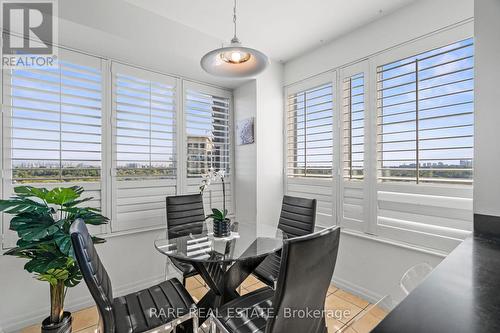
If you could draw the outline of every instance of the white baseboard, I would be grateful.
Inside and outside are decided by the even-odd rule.
[[[367,301],[371,303],[376,303],[382,299],[386,295],[381,295],[373,291],[360,286],[348,281],[334,276],[332,279],[332,282],[335,286],[352,294],[358,296]],[[392,307],[386,310],[391,311],[396,305],[392,299]]]
[[[3,322],[3,332],[0,327],[0,333],[5,333],[18,331],[21,329],[32,325],[39,324],[50,312],[50,306],[48,303],[47,306],[30,313],[25,313],[19,316],[13,317]],[[154,285],[164,280],[165,276],[163,274],[158,276],[137,281],[117,287],[113,289],[113,293],[114,297],[128,294]],[[96,305],[89,292],[87,296],[74,299],[65,305],[65,311],[75,312],[84,308]],[[84,284],[83,280],[81,283]]]

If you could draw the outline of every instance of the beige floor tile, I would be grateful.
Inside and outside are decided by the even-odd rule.
[[[376,307],[371,307],[369,310],[370,314],[371,314],[378,318],[383,319],[387,316],[388,312],[380,307],[378,306],[374,306]]]
[[[189,292],[195,301],[196,302],[200,301],[203,297],[208,291],[208,289],[204,287],[200,287],[202,288],[197,288]]]
[[[266,285],[264,283],[260,282],[257,283],[250,286],[244,287],[248,292],[254,291],[258,289],[260,289],[264,287],[266,287]]]
[[[334,333],[336,332],[344,326],[345,324],[333,318],[327,318],[326,320],[326,324],[328,329],[328,333]]]
[[[98,326],[93,326],[86,328],[82,330],[78,331],[73,330],[74,333],[96,333],[98,332],[97,327]]]
[[[251,275],[249,275],[243,282],[241,285],[246,288],[256,284],[261,282],[258,280],[255,276]]]
[[[370,303],[366,301],[359,297],[340,289],[337,289],[334,294],[339,297],[361,308],[366,308]]]
[[[344,323],[346,323],[353,318],[363,310],[361,308],[343,299],[332,294],[326,298],[325,305],[326,309],[335,311],[334,318]]]
[[[242,296],[249,293],[250,291],[249,292],[246,288],[242,287],[241,286],[240,295]]]
[[[197,288],[203,287],[203,284],[195,277],[191,277],[186,279],[186,288],[188,291],[193,290]]]
[[[23,329],[19,332],[24,333],[40,333],[41,331],[41,326],[40,324],[36,324]]]
[[[371,313],[360,313],[358,316],[361,318],[355,318],[353,324],[351,325],[354,330],[359,333],[368,333],[372,330],[379,324],[382,319],[375,316]]]
[[[331,284],[328,289],[327,295],[329,295],[337,291],[339,289],[336,287],[332,284]]]
[[[96,326],[98,324],[99,318],[97,307],[93,306],[85,309],[80,310],[74,313],[73,314],[73,322],[72,326],[74,331],[78,331],[92,326]]]

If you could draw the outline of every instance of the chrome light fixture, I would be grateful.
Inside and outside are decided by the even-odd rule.
[[[252,77],[260,73],[266,68],[269,63],[269,59],[266,55],[259,51],[251,48],[243,47],[236,35],[236,0],[234,0],[233,17],[234,31],[234,35],[229,46],[216,49],[204,55],[201,60],[201,67],[210,74],[221,77],[234,78],[245,78]]]

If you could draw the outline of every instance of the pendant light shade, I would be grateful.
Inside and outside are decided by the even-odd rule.
[[[235,1],[233,14],[234,32],[234,36],[229,46],[216,49],[209,52],[202,57],[201,62],[201,67],[208,73],[219,77],[236,78],[245,78],[252,77],[260,73],[266,68],[269,63],[268,57],[263,53],[255,49],[244,47],[236,36],[236,0]]]

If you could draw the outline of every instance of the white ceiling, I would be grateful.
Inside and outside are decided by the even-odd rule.
[[[238,35],[241,41],[247,46],[257,48],[268,54],[272,59],[285,62],[359,27],[375,20],[416,0],[237,0],[238,12]],[[228,43],[232,36],[232,20],[233,0],[122,0],[187,26],[216,38],[222,42]]]

